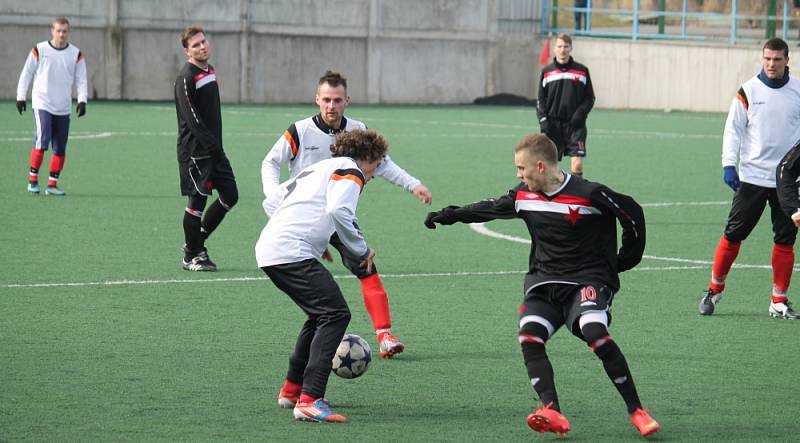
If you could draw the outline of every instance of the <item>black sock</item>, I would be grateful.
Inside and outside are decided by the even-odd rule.
[[[550,404],[550,408],[560,412],[557,393],[554,382],[554,375],[552,366],[546,353],[544,344],[538,343],[522,343],[522,352],[527,372],[533,388],[538,395],[544,406]]]
[[[204,240],[210,236],[223,220],[228,211],[221,203],[219,199],[217,199],[209,206],[205,212],[205,215],[202,221],[202,229],[201,234]]]
[[[608,341],[595,349],[596,354],[601,360],[608,376],[622,397],[626,404],[629,414],[642,406],[631,374],[625,358],[617,344],[608,337]]]
[[[186,248],[185,253],[187,259],[191,259],[204,248],[204,240],[200,233],[201,229],[201,218],[185,211],[183,221],[183,226],[185,237]]]

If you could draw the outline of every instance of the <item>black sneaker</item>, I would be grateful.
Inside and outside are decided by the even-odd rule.
[[[722,298],[723,292],[719,292],[715,293],[710,288],[703,292],[704,295],[700,302],[699,307],[699,313],[702,315],[713,315],[715,308],[715,306],[720,300]]]
[[[199,272],[212,272],[217,271],[217,266],[208,256],[207,251],[204,249],[192,256],[187,250],[182,263],[184,270]]]

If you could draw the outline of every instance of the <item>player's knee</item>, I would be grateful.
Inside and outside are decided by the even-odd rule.
[[[601,348],[612,341],[607,328],[604,324],[597,322],[587,322],[589,323],[582,324],[580,329],[585,341],[592,350],[597,353]]]
[[[203,211],[188,207],[185,209],[185,213],[191,216],[199,219],[202,218]]]
[[[230,211],[238,202],[239,197],[238,195],[238,191],[234,189],[233,191],[220,196],[219,199],[220,203],[226,210]]]
[[[547,326],[534,320],[532,320],[521,324],[518,335],[518,341],[524,348],[530,346],[543,349],[546,342],[550,335],[549,330]]]

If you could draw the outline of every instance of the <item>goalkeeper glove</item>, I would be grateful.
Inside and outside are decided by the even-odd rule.
[[[76,110],[79,118],[85,115],[86,111],[86,103],[84,102],[79,102],[77,105]]]
[[[436,229],[436,223],[443,225],[450,225],[458,221],[455,216],[454,211],[459,206],[449,206],[439,211],[429,212],[424,222],[425,226],[430,229]]]
[[[26,101],[24,100],[20,100],[16,101],[16,108],[18,111],[20,115],[26,110]]]
[[[723,180],[733,191],[737,191],[740,184],[740,182],[735,166],[723,166]]]

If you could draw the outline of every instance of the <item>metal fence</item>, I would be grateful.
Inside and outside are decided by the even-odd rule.
[[[751,43],[773,37],[780,37],[788,41],[800,42],[800,0],[765,0],[757,2],[749,0],[732,0],[724,4],[721,12],[703,12],[703,0],[633,0],[626,2],[614,2],[599,0],[498,0],[498,30],[502,32],[517,32],[500,20],[524,22],[521,18],[504,19],[524,15],[525,5],[528,9],[539,8],[538,12],[529,13],[526,31],[547,34],[566,33],[596,37],[633,39],[714,41],[734,45],[738,43]],[[631,7],[609,8],[604,5],[626,3]],[[753,10],[764,11],[754,15]],[[508,11],[517,11],[517,15]]]

